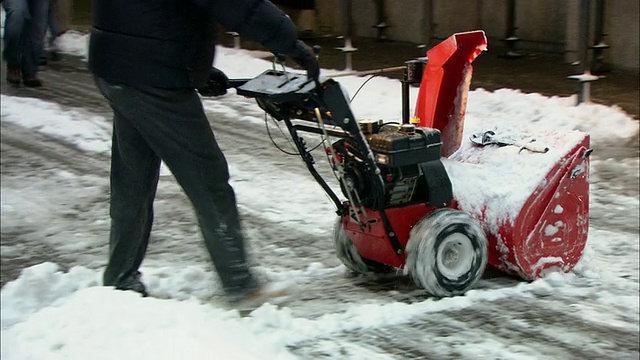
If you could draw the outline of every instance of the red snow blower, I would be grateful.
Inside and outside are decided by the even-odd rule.
[[[586,241],[588,226],[588,203],[589,135],[577,132],[566,133],[543,131],[536,135],[536,143],[546,145],[541,152],[528,141],[502,139],[493,131],[473,135],[466,142],[462,134],[473,60],[486,48],[486,38],[482,30],[453,35],[427,52],[427,58],[405,62],[402,86],[402,122],[392,122],[356,120],[341,86],[333,79],[308,80],[306,75],[274,70],[269,70],[248,81],[236,82],[238,94],[256,99],[259,106],[275,119],[284,123],[308,170],[335,204],[338,216],[333,233],[337,255],[347,268],[358,273],[379,273],[402,269],[430,294],[437,296],[450,296],[464,293],[480,279],[487,264],[500,270],[529,280],[538,278],[550,271],[570,271],[581,257]],[[301,132],[320,135],[331,167],[339,182],[343,201],[316,170],[313,157]],[[414,116],[409,115],[409,88],[413,85],[420,85]],[[483,174],[501,173],[501,179],[510,186],[482,184]],[[535,162],[535,171],[523,171],[518,163]]]

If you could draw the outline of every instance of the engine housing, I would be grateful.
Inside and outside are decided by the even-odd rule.
[[[384,124],[380,121],[360,121],[360,127],[374,156],[384,184],[385,191],[384,208],[392,207],[421,202],[430,203],[430,199],[435,196],[434,191],[443,191],[435,188],[444,186],[445,197],[451,197],[451,184],[440,161],[440,154],[442,143],[439,130],[430,128],[417,127],[412,124]],[[344,171],[343,180],[341,187],[344,195],[357,204],[365,206],[372,206],[376,200],[372,188],[371,179],[368,174],[362,152],[348,139],[342,139],[333,144],[333,148]]]

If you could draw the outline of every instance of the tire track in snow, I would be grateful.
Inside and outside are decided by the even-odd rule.
[[[48,135],[36,130],[31,130],[7,121],[2,121],[1,127],[2,135],[1,141],[4,146],[11,146],[17,151],[27,152],[34,156],[40,157],[45,161],[40,165],[49,168],[59,168],[60,164],[65,169],[78,174],[95,174],[99,176],[108,176],[108,169],[104,166],[109,160],[107,155],[96,153],[88,153],[76,147],[61,139]],[[6,171],[10,171],[18,164],[12,164],[11,167],[7,167]],[[18,155],[27,164],[27,156]]]
[[[335,347],[339,348],[347,344],[370,348],[377,347],[381,353],[389,353],[412,359],[446,359],[450,358],[475,359],[483,355],[487,358],[500,359],[522,358],[537,359],[600,359],[604,358],[635,359],[638,355],[638,333],[602,324],[595,324],[570,312],[558,311],[566,306],[565,299],[532,297],[513,294],[516,296],[504,296],[488,301],[480,301],[462,309],[421,314],[417,312],[411,320],[404,323],[387,326],[383,325],[330,334],[307,340],[291,345],[293,351],[306,357],[321,355],[328,342],[333,342]]]
[[[106,184],[99,175],[106,173],[101,164],[100,155],[86,153],[59,139],[3,121],[2,126],[2,176],[3,198],[2,253],[2,285],[18,276],[22,268],[46,261],[58,263],[65,270],[77,264],[99,267],[106,253],[107,226],[98,220],[106,216]],[[17,225],[13,221],[16,217],[21,218]],[[29,212],[24,215],[20,213],[22,208]],[[78,251],[69,251],[72,246]],[[47,188],[41,188],[45,183]]]

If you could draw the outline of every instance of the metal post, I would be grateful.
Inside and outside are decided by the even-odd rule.
[[[403,77],[401,82],[402,86],[402,124],[408,124],[412,123],[412,118],[410,114],[410,106],[409,102],[410,94],[409,88],[411,84],[416,86],[421,84],[426,65],[428,60],[425,57],[420,59],[412,60],[405,62],[405,67],[403,73]]]
[[[342,51],[345,55],[345,71],[350,71],[353,69],[352,64],[352,53],[358,50],[354,46],[353,48],[352,41],[353,33],[352,4],[351,0],[342,0],[343,10],[343,23],[345,27],[344,43],[343,47],[338,47],[337,49]]]
[[[384,7],[384,0],[374,0],[376,8],[376,24],[373,26],[376,30],[376,41],[379,42],[385,41],[386,39],[385,31],[388,26],[386,21],[386,17]]]
[[[506,23],[505,39],[502,40],[506,43],[507,49],[503,56],[503,57],[511,59],[521,58],[524,55],[516,51],[515,47],[515,43],[520,40],[515,34],[517,27],[515,26],[516,4],[516,0],[507,0]]]
[[[589,61],[588,50],[589,39],[590,13],[590,0],[581,0],[580,16],[579,27],[579,49],[580,69],[583,73],[589,70],[589,66],[588,65]]]
[[[239,33],[235,32],[228,32],[226,33],[232,36],[233,36],[234,44],[234,48],[236,49],[240,49],[241,47],[240,37]]]
[[[577,80],[579,83],[577,104],[586,102],[590,102],[590,86],[592,82],[598,79],[598,77],[591,74],[589,63],[589,32],[590,20],[591,0],[581,0],[580,7],[579,32],[579,63],[581,74],[568,77],[573,80]]]
[[[422,26],[422,44],[417,45],[419,52],[419,57],[426,57],[429,49],[431,45],[431,40],[433,37],[434,30],[433,15],[433,0],[422,0],[422,13],[423,15],[421,20]]]
[[[352,7],[352,1],[350,0],[343,0],[343,19],[345,27],[345,35],[348,39],[353,37],[353,30]]]
[[[410,124],[410,108],[409,99],[410,95],[409,88],[410,85],[408,81],[404,80],[401,83],[402,94],[401,92],[402,100],[402,124]],[[406,76],[406,69],[405,71],[405,78]]]
[[[483,28],[482,21],[483,10],[484,6],[483,4],[483,0],[476,0],[476,13],[477,13],[476,17],[476,21],[475,28],[477,29],[481,29]]]
[[[611,47],[604,42],[604,38],[606,35],[604,31],[605,9],[605,0],[596,0],[595,34],[594,45],[590,47],[593,50],[591,68],[592,73],[605,73],[610,71],[603,63],[603,51]]]

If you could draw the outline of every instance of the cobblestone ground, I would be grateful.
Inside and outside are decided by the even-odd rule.
[[[422,314],[401,325],[390,325],[332,334],[295,344],[291,350],[304,358],[324,358],[328,349],[339,349],[348,359],[368,354],[386,354],[390,358],[432,359],[471,358],[469,349],[487,344],[536,357],[540,356],[561,359],[638,359],[640,339],[637,328],[627,311],[592,301],[605,284],[591,279],[580,279],[573,289],[592,311],[607,311],[611,318],[627,326],[604,324],[584,316],[571,305],[577,298],[562,291],[532,292],[529,297],[503,298],[479,303],[471,308]],[[78,195],[84,200],[76,204],[60,202],[56,228],[39,224],[19,228],[2,225],[2,284],[16,277],[22,268],[45,261],[53,261],[65,267],[80,265],[97,268],[103,265],[108,227],[104,222],[96,222],[96,216],[107,220],[108,158],[86,153],[57,139],[2,121],[2,183],[13,185],[27,173],[42,184],[50,180],[52,185],[81,190],[84,182],[92,185],[92,192]],[[365,299],[393,303],[412,303],[426,298],[404,278],[368,279],[347,276],[341,271],[313,279],[299,288],[299,298],[288,305],[296,316],[314,318],[327,313],[344,312],[351,301]],[[312,235],[290,226],[242,213],[244,223],[253,243],[252,248],[267,268],[304,269],[310,262],[321,261],[327,266],[337,266],[328,234]],[[204,264],[208,261],[200,250],[201,245],[188,202],[174,181],[163,181],[156,202],[156,217],[165,220],[156,224],[148,258],[161,259],[164,255],[174,263]],[[2,84],[2,94],[37,98],[58,103],[66,108],[82,108],[93,114],[110,116],[109,108],[94,86],[92,79],[81,60],[68,58],[41,73],[46,86],[39,89],[13,88]],[[212,125],[230,163],[239,162],[248,151],[257,158],[291,172],[307,174],[298,159],[281,159],[263,134],[255,134],[251,126],[218,116]],[[41,241],[60,228],[83,228],[85,248],[76,253],[63,253],[57,250],[54,241]],[[611,157],[625,159],[639,156],[637,143],[611,145],[601,149]],[[518,280],[488,273],[479,285],[479,290],[514,286]],[[634,193],[638,188],[637,179],[625,179],[609,185],[613,191]],[[608,215],[596,214],[595,225],[603,228],[618,226],[609,219],[624,215],[623,210],[618,214]],[[81,175],[81,180],[55,179],[53,171],[62,170]],[[272,254],[274,248],[288,248],[292,252],[285,257]],[[620,230],[638,234],[637,226]],[[614,288],[607,291],[625,295]]]

